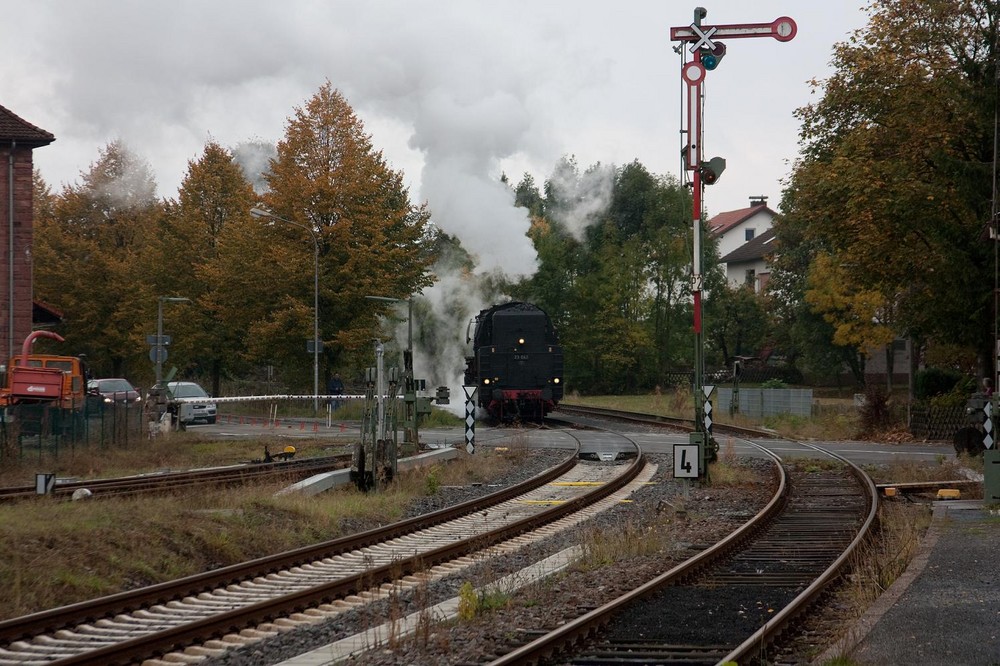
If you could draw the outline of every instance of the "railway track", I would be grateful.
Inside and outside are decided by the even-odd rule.
[[[570,415],[574,415],[655,426],[663,426],[690,432],[695,429],[694,421],[690,419],[651,414],[632,412],[610,408],[572,405],[561,403],[556,411]],[[726,433],[741,437],[764,439],[779,437],[775,432],[768,430],[715,422],[712,429],[717,433]]]
[[[299,479],[323,472],[342,468],[350,464],[351,454],[338,455],[279,462],[244,464],[207,469],[139,475],[135,476],[57,483],[49,496],[59,500],[70,500],[78,490],[86,489],[95,498],[169,492],[175,490],[189,490],[197,487],[239,484],[272,477]],[[39,494],[34,486],[0,487],[0,502],[15,502],[38,498]]]
[[[321,609],[450,560],[481,551],[584,509],[633,481],[646,463],[640,454],[628,464],[588,464],[577,461],[578,448],[562,464],[528,482],[470,502],[357,535],[155,586],[0,622],[0,664],[118,664],[133,663],[188,648],[191,656],[218,653],[227,647],[222,639],[242,631],[253,632],[283,617],[302,617],[307,613],[325,613]]]
[[[829,466],[785,468],[778,457],[762,448],[777,464],[778,489],[770,503],[738,531],[662,575],[560,627],[525,633],[533,639],[490,662],[491,666],[550,663],[571,664],[671,664],[770,663],[768,651],[781,631],[789,631],[795,621],[842,572],[853,552],[873,527],[877,506],[877,491],[869,478],[855,465],[835,454],[805,445],[837,460]]]

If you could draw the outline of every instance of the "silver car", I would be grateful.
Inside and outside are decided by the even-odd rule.
[[[172,399],[179,399],[204,398],[204,400],[191,401],[187,400],[185,402],[191,405],[191,415],[184,422],[204,421],[209,424],[216,423],[217,414],[216,405],[206,391],[198,383],[177,381],[167,383],[167,389]]]

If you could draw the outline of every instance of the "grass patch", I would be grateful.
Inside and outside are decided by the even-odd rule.
[[[983,457],[962,456],[958,458],[939,456],[933,461],[898,460],[888,464],[866,465],[863,470],[877,483],[900,483],[965,480],[968,468],[975,470],[978,465],[978,473],[982,473]]]
[[[920,540],[930,525],[932,514],[928,506],[885,501],[880,508],[878,529],[873,537],[861,545],[854,555],[852,580],[850,594],[854,601],[854,616],[859,617],[901,575],[919,549]]]
[[[459,598],[458,615],[461,620],[468,621],[487,613],[508,607],[513,599],[512,594],[495,588],[489,588],[479,591],[475,590],[471,582],[465,581],[459,591]]]
[[[584,529],[581,536],[582,556],[573,566],[580,570],[589,571],[636,557],[654,555],[666,551],[670,545],[668,537],[669,530],[665,524],[670,521],[665,517],[662,522],[637,524],[629,520],[613,527],[590,527]]]
[[[79,447],[74,450],[64,450],[56,457],[47,457],[41,461],[35,458],[21,460],[5,459],[0,469],[0,486],[15,486],[34,485],[36,472],[56,473],[59,478],[73,478],[83,480],[124,476],[166,470],[180,471],[196,468],[230,465],[263,459],[265,446],[275,454],[291,443],[296,447],[296,458],[324,456],[350,452],[350,447],[357,438],[354,434],[340,438],[291,439],[274,435],[266,435],[255,439],[218,441],[191,430],[152,440],[142,440],[133,447],[107,449]]]
[[[859,419],[851,399],[837,400],[825,399],[823,407],[814,416],[783,415],[771,416],[760,419],[753,419],[741,414],[730,414],[721,409],[713,412],[713,418],[717,423],[749,427],[764,427],[775,431],[785,437],[802,440],[815,439],[827,439],[832,440],[853,439],[859,428]],[[584,406],[602,407],[686,419],[694,418],[694,408],[690,390],[684,386],[672,391],[658,391],[651,394],[620,396],[582,396],[575,394],[566,398],[563,403]]]
[[[421,428],[450,427],[456,427],[464,424],[464,418],[460,418],[456,415],[444,409],[433,407],[431,413],[426,415],[421,416],[418,425]]]
[[[307,545],[397,521],[403,517],[410,500],[428,494],[427,468],[402,473],[390,487],[379,493],[360,493],[351,486],[313,496],[275,493],[285,486],[280,482],[261,482],[236,488],[200,489],[174,495],[137,498],[111,498],[87,502],[55,502],[45,497],[8,506],[0,505],[0,590],[0,620],[173,579]],[[186,440],[170,438],[168,442],[151,443],[140,451],[112,451],[103,456],[78,456],[64,469],[96,477],[111,476],[113,471],[150,471],[164,467],[194,467],[213,461],[232,463],[263,452],[263,440],[250,442]],[[474,457],[461,452],[453,463],[436,467],[432,473],[442,486],[488,482],[517,468],[520,454],[514,446],[512,452],[501,453],[482,448]],[[295,441],[298,451],[321,451],[331,443]],[[7,479],[16,478],[9,469]]]

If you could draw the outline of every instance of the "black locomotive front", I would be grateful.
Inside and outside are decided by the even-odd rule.
[[[497,421],[540,420],[553,409],[563,397],[563,356],[556,332],[548,315],[535,305],[522,302],[512,302],[485,309],[475,319],[475,333],[470,337],[473,343],[472,356],[467,358],[465,385],[478,387],[477,404]]]

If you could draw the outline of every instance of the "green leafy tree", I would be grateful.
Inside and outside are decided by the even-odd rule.
[[[581,250],[581,243],[571,236],[559,222],[543,217],[534,217],[528,233],[539,258],[538,269],[527,281],[512,287],[512,292],[519,298],[535,303],[549,314],[557,330],[562,331],[568,326],[567,314],[569,306],[573,298],[579,277],[578,263]]]
[[[526,208],[533,217],[541,217],[544,213],[544,200],[536,185],[533,177],[529,174],[525,173],[522,179],[515,188],[515,206]]]
[[[616,170],[596,164],[581,173],[572,157],[562,159],[545,185],[544,215],[534,217],[530,234],[539,257],[539,270],[530,279],[514,288],[517,294],[544,307],[556,322],[565,349],[567,378],[572,386],[582,391],[631,391],[649,388],[661,382],[662,373],[691,357],[689,285],[690,263],[690,198],[675,180],[650,174],[638,161]],[[531,192],[534,181],[520,183],[518,191]]]
[[[711,324],[707,329],[706,336],[711,344],[719,353],[721,363],[727,367],[731,366],[733,358],[737,356],[756,356],[765,340],[769,322],[763,306],[762,299],[750,287],[725,285],[720,288],[714,289],[707,300],[706,315]]]

